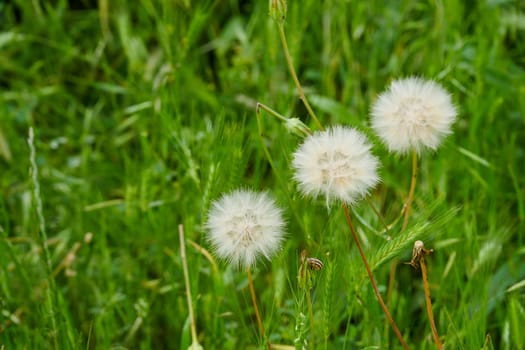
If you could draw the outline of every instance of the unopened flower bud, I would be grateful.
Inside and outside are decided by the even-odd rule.
[[[290,133],[295,134],[298,136],[305,137],[311,134],[310,130],[300,119],[296,118],[287,118],[285,122],[285,127]]]
[[[283,22],[286,18],[287,8],[287,4],[285,0],[269,0],[269,13],[271,17],[275,20],[279,22]]]

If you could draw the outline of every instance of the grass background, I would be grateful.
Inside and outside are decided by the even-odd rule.
[[[254,280],[271,343],[293,345],[295,340],[315,336],[315,349],[398,349],[397,339],[389,334],[340,211],[300,197],[291,181],[290,155],[301,140],[264,113],[262,138],[256,126],[255,101],[266,103],[285,115],[300,117],[313,127],[288,75],[275,23],[268,16],[267,1],[31,1],[0,1],[0,349],[186,349],[190,343],[188,316],[176,225],[183,223],[187,238],[208,249],[202,226],[211,201],[225,192],[242,186],[271,191],[287,212],[289,237],[279,257],[259,265]],[[436,79],[451,92],[460,114],[453,133],[436,154],[423,155],[410,229],[393,242],[385,241],[377,219],[366,203],[355,208],[355,221],[383,293],[386,289],[391,258],[409,260],[414,239],[421,238],[436,251],[428,260],[436,323],[448,349],[524,349],[522,326],[525,322],[524,257],[525,221],[523,169],[525,142],[525,7],[521,1],[437,1],[358,1],[289,2],[286,29],[295,67],[315,110],[324,124],[353,124],[370,135],[368,113],[371,104],[392,79],[412,75]],[[205,349],[254,349],[265,345],[258,337],[245,274],[219,261],[218,268],[188,242],[187,251],[199,338]],[[434,349],[426,316],[420,275],[407,266],[400,265],[391,304],[392,315],[413,349]],[[373,151],[382,159],[382,183],[369,198],[389,222],[395,218],[409,189],[410,159],[390,156],[378,142]],[[313,278],[314,328],[298,326],[306,313],[296,279],[301,249],[323,260],[326,267]],[[29,126],[34,128],[41,201],[51,267],[46,263],[38,204],[30,174],[30,152],[27,141]]]

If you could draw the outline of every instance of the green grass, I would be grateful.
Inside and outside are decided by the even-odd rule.
[[[297,116],[314,128],[298,98],[287,68],[275,22],[268,17],[268,2],[202,1],[78,1],[75,9],[65,1],[14,1],[0,2],[0,349],[187,349],[191,341],[177,226],[184,223],[186,237],[209,250],[203,226],[211,200],[239,186],[271,191],[286,212],[288,238],[277,258],[259,265],[253,273],[260,306],[271,343],[293,345],[298,335],[307,339],[312,334],[297,277],[302,249],[323,260],[325,267],[314,276],[312,294],[317,349],[398,349],[400,344],[387,327],[339,208],[327,212],[323,202],[300,197],[291,179],[290,156],[301,140],[287,132],[278,120],[263,112],[263,137],[256,126],[255,101],[263,102],[286,116]],[[437,327],[448,349],[520,349],[525,347],[521,329],[525,319],[525,288],[516,284],[525,279],[525,184],[522,165],[525,159],[525,7],[521,1],[442,1],[429,2],[397,1],[390,2],[290,1],[285,28],[296,71],[323,125],[346,124],[358,127],[375,141],[374,153],[380,157],[382,183],[369,198],[390,222],[397,216],[409,189],[410,158],[390,156],[369,129],[369,107],[392,79],[412,75],[436,79],[451,92],[460,114],[453,133],[436,153],[423,155],[409,230],[399,234],[399,223],[390,234],[398,238],[388,242],[379,233],[382,226],[365,201],[355,209],[354,220],[384,295],[392,258],[409,261],[414,239],[421,239],[436,251],[427,260]],[[204,255],[188,243],[186,247],[199,340],[205,349],[253,349],[265,346],[259,337],[248,290],[246,274],[218,260],[218,272]],[[399,265],[390,311],[412,349],[433,349],[420,274],[406,265]],[[44,243],[31,174],[30,150],[27,141],[30,126],[34,128],[38,181],[48,242]],[[78,241],[75,259],[65,268],[60,268]],[[51,272],[46,265],[45,246],[51,261]],[[305,325],[295,330],[303,312]],[[88,231],[93,240],[83,242]]]

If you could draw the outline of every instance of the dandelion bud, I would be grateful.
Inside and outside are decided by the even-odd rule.
[[[279,22],[283,22],[286,18],[287,8],[287,4],[286,0],[269,0],[269,13],[271,17],[275,20]]]
[[[302,137],[308,136],[311,132],[310,130],[300,119],[296,118],[287,118],[284,125],[287,130],[291,133]]]

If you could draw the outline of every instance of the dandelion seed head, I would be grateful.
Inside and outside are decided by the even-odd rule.
[[[367,141],[365,136],[355,129],[340,126],[336,126],[327,130],[315,133],[307,137],[294,154],[293,165],[295,172],[294,178],[298,182],[299,188],[305,195],[310,195],[315,198],[321,195],[325,196],[327,205],[336,200],[349,204],[353,204],[367,194],[376,184],[380,180],[377,174],[378,160],[370,151],[371,146]]]
[[[455,121],[457,113],[450,96],[442,87],[435,82],[418,78],[408,78],[394,81],[386,92],[382,93],[372,108],[371,115],[372,127],[390,151],[402,154],[414,149],[419,153],[425,148],[436,150],[444,137],[451,133],[451,126]]]
[[[236,190],[213,202],[206,225],[208,232],[208,238],[217,256],[227,260],[232,264],[248,268],[254,265],[260,256],[270,259],[280,247],[283,237],[284,222],[282,211],[267,193],[258,193],[248,190]]]

